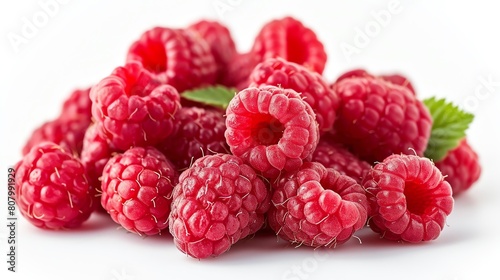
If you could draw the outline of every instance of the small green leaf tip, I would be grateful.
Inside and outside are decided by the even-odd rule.
[[[236,93],[236,89],[218,85],[212,86],[201,88],[185,91],[181,95],[181,97],[191,101],[198,102],[207,105],[224,109],[226,109],[229,103]]]
[[[423,100],[423,102],[429,110],[433,120],[431,135],[424,155],[436,162],[444,158],[449,151],[458,146],[460,140],[466,136],[466,131],[474,118],[473,114],[463,111],[454,104],[443,99],[438,99],[434,97]]]

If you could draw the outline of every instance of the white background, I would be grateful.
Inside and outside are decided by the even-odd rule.
[[[314,250],[303,247],[296,249],[270,235],[242,241],[221,257],[200,261],[189,258],[177,251],[170,237],[141,238],[127,233],[103,215],[95,215],[78,230],[61,232],[46,231],[35,228],[20,217],[17,234],[18,248],[17,273],[7,273],[6,182],[0,193],[0,279],[9,279],[244,279],[498,279],[500,191],[498,179],[500,100],[500,46],[498,29],[500,21],[495,1],[439,1],[400,1],[398,11],[379,24],[375,19],[381,10],[387,10],[390,0],[368,1],[263,1],[236,0],[173,1],[66,1],[44,21],[42,4],[50,0],[31,1],[3,1],[0,5],[1,156],[1,180],[7,181],[7,167],[19,159],[22,146],[32,130],[44,121],[55,117],[65,96],[75,88],[89,86],[110,73],[114,67],[122,65],[129,44],[147,29],[157,25],[181,28],[201,18],[217,19],[228,25],[241,51],[248,50],[259,28],[271,19],[288,15],[297,17],[314,30],[325,45],[329,57],[324,75],[330,82],[347,69],[363,67],[374,73],[401,72],[410,78],[421,98],[435,95],[447,98],[476,114],[476,118],[469,131],[469,141],[479,152],[484,170],[480,181],[468,192],[456,200],[455,207],[440,238],[432,242],[416,245],[386,242],[366,229],[357,234],[362,244],[356,238],[333,250]],[[36,32],[25,37],[22,33],[26,20],[40,25]],[[357,35],[368,27],[370,35],[364,42],[356,41]],[[17,35],[27,39],[17,47],[8,38]],[[358,52],[348,57],[341,49],[349,44]]]

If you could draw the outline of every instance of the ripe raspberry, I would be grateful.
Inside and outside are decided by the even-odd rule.
[[[445,158],[435,163],[444,176],[446,181],[449,182],[453,191],[453,197],[469,189],[479,178],[481,174],[481,168],[478,155],[468,143],[466,139],[463,139],[457,147],[448,153]]]
[[[225,138],[233,154],[241,158],[264,176],[268,178],[277,178],[282,171],[295,171],[302,165],[303,160],[311,156],[318,142],[319,136],[319,130],[311,107],[301,99],[300,95],[291,89],[283,89],[272,86],[258,88],[248,88],[240,92],[232,99],[227,108],[226,127]]]
[[[406,154],[414,152],[418,155],[422,155],[427,146],[430,135],[432,121],[430,113],[424,104],[419,100],[406,88],[386,82],[380,79],[365,77],[355,77],[344,79],[333,85],[333,90],[339,95],[341,100],[338,112],[338,118],[335,124],[335,135],[340,143],[344,145],[360,158],[370,163],[383,160],[389,155],[402,153]]]
[[[445,181],[440,171],[429,159],[413,155],[391,155],[382,162],[375,165],[373,169],[368,173],[363,182],[371,206],[372,216],[369,220],[370,229],[380,234],[385,238],[391,240],[401,240],[414,243],[436,239],[444,227],[446,218],[452,212],[453,204],[452,191],[449,183]]]
[[[240,91],[248,87],[250,83],[250,75],[253,69],[257,66],[261,59],[255,54],[250,52],[248,53],[240,54],[236,55],[232,61],[228,64],[227,72],[223,74],[222,84],[231,87],[235,87],[239,91]]]
[[[366,77],[375,78],[375,76],[371,74],[369,74],[366,70],[362,69],[355,69],[348,71],[339,76],[335,82],[336,83],[340,82],[342,80],[350,78],[361,77]]]
[[[89,96],[90,90],[92,88],[87,88],[85,89],[78,89],[72,92],[68,98],[63,102],[61,113],[61,118],[66,119],[71,119],[84,118],[88,120],[90,125],[92,115],[91,114],[91,109],[92,103]]]
[[[344,243],[352,236],[355,231],[362,228],[366,224],[368,203],[363,189],[355,180],[339,173],[333,169],[325,167],[319,163],[307,162],[296,172],[287,174],[274,187],[274,192],[272,198],[272,205],[268,214],[268,221],[271,228],[282,238],[289,241],[313,247],[325,246],[329,247]]]
[[[192,257],[200,259],[219,255],[229,250],[230,246],[245,237],[258,231],[264,225],[264,215],[270,206],[269,199],[269,192],[265,184],[257,175],[251,167],[243,163],[241,159],[235,156],[227,154],[214,154],[197,159],[194,164],[180,175],[179,184],[175,187],[173,196],[172,209],[169,222],[169,228],[178,249]]]
[[[199,33],[202,38],[208,43],[211,52],[217,66],[216,83],[221,83],[224,73],[226,73],[229,64],[237,54],[236,46],[227,27],[216,21],[202,20],[189,26],[188,29]]]
[[[111,146],[117,149],[124,150],[134,146],[142,146],[155,145],[170,135],[173,130],[173,116],[180,106],[180,98],[178,92],[170,85],[161,85],[156,81],[138,64],[131,63],[121,67],[116,68],[111,75],[105,78],[92,88],[90,95],[92,102],[92,113],[96,123],[98,132],[100,136],[110,141]]]
[[[60,117],[50,121],[46,122],[36,129],[33,132],[28,140],[25,144],[22,150],[22,154],[25,155],[35,146],[43,142],[51,142],[58,145],[63,149],[72,155],[77,156],[81,153],[83,142],[83,138],[86,130],[90,123],[90,119],[83,118],[79,119],[67,119]]]
[[[292,89],[299,93],[303,98],[312,108],[316,115],[316,119],[319,125],[320,133],[324,133],[332,128],[335,119],[336,111],[339,105],[339,97],[331,90],[326,82],[321,75],[293,62],[289,62],[280,58],[271,58],[259,64],[252,72],[250,76],[251,86],[257,87],[268,85],[278,86],[282,88],[287,88]]]
[[[15,197],[21,213],[29,222],[40,228],[53,229],[74,228],[79,226],[88,219],[93,209],[92,200],[93,192],[87,181],[84,168],[80,161],[54,143],[48,142],[42,142],[32,147],[19,164],[16,171],[16,182]]]
[[[291,17],[285,17],[285,18],[274,20],[266,24],[260,31],[255,40],[251,51],[261,57],[261,62],[269,58],[280,57],[288,61],[302,65],[311,70],[322,74],[326,63],[327,57],[323,44],[319,40],[314,32],[309,28],[305,26],[299,21]]]
[[[224,114],[215,110],[192,107],[190,108],[181,108],[175,116],[176,124],[176,131],[169,137],[158,145],[157,148],[166,155],[166,156],[180,171],[188,167],[197,159],[206,154],[213,153],[228,153],[229,149],[225,140],[224,133],[226,128]]]
[[[173,186],[177,184],[178,176],[173,165],[157,150],[151,147],[134,147],[121,154],[116,155],[110,159],[104,167],[101,186],[102,190],[101,203],[103,207],[111,216],[114,221],[129,231],[141,235],[153,235],[158,234],[164,229],[168,227],[168,217],[170,213]]]
[[[313,154],[311,161],[320,163],[328,168],[333,168],[341,174],[346,175],[354,179],[359,184],[367,172],[371,169],[371,165],[355,156],[346,149],[340,145],[327,140],[321,139],[319,142],[317,147]]]
[[[44,123],[39,127],[33,131],[22,150],[22,154],[25,155],[30,151],[32,147],[42,142],[53,142],[72,154],[77,156],[81,153],[84,135],[87,128],[91,122],[91,102],[89,96],[90,89],[77,89],[72,92],[63,103],[59,116],[55,119]]]
[[[199,34],[189,30],[155,27],[143,33],[137,41],[133,43],[129,49],[127,56],[127,62],[137,61],[146,69],[152,73],[154,77],[163,83],[168,84],[176,88],[178,92],[208,84],[213,84],[216,78],[216,64],[213,56],[207,43]]]
[[[280,57],[287,61],[294,62],[320,74],[323,72],[326,63],[327,57],[323,44],[318,39],[315,33],[309,28],[305,26],[299,21],[291,17],[287,17],[271,21],[263,26],[254,41],[251,52],[237,56],[229,66],[229,70],[225,75],[224,84],[228,86],[233,86],[240,90],[242,90],[250,85],[249,77],[252,71],[259,63],[271,58]]]
[[[416,94],[413,86],[409,80],[405,77],[399,74],[391,74],[389,75],[380,75],[379,77],[386,81],[387,81],[393,84],[398,85],[405,87],[411,91],[414,95]]]
[[[110,147],[107,141],[98,134],[95,123],[87,129],[84,137],[81,157],[81,161],[86,171],[87,177],[90,185],[95,191],[94,203],[97,207],[101,205],[100,201],[101,199],[100,192],[101,194],[101,183],[100,178],[102,175],[104,167],[115,151]]]
[[[414,95],[416,94],[413,86],[409,80],[405,77],[399,74],[390,74],[388,75],[379,75],[378,78],[384,80],[393,84],[405,87],[411,91]],[[363,77],[376,78],[378,77],[373,75],[362,69],[356,69],[343,73],[336,81],[336,82],[340,82],[339,81],[347,78],[358,77]]]

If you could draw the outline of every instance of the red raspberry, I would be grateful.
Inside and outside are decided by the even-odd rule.
[[[268,214],[269,225],[279,236],[288,241],[314,247],[325,246],[329,247],[344,243],[351,237],[356,230],[363,228],[366,222],[368,202],[363,189],[355,180],[339,173],[333,169],[325,167],[319,163],[307,162],[296,172],[287,174],[274,187],[274,192],[272,198],[272,205]]]
[[[319,40],[314,32],[309,28],[305,26],[298,20],[291,17],[285,17],[285,18],[274,20],[266,24],[260,31],[255,40],[251,51],[261,57],[261,61],[275,57],[280,57],[288,61],[302,65],[320,74],[323,72],[326,63],[327,57],[323,44]]]
[[[386,81],[387,81],[393,84],[402,86],[408,88],[414,95],[416,94],[413,86],[409,80],[405,77],[399,74],[392,74],[388,75],[380,75],[379,77]]]
[[[413,86],[409,80],[405,77],[399,74],[390,74],[388,75],[379,75],[378,78],[382,78],[381,79],[396,85],[399,85],[405,87],[411,91],[414,95],[416,94]],[[366,77],[375,78],[377,77],[373,75],[362,69],[355,69],[347,72],[341,75],[336,81],[337,82],[344,79],[348,78],[357,77]]]
[[[95,123],[87,129],[84,137],[81,157],[81,161],[85,168],[89,183],[94,189],[96,194],[94,198],[96,207],[100,205],[101,182],[100,179],[102,175],[104,167],[113,154],[113,152],[117,152],[110,147],[107,141],[98,134]]]
[[[345,145],[357,156],[370,163],[383,160],[389,155],[402,153],[406,154],[413,153],[422,156],[430,136],[432,121],[431,116],[425,105],[419,100],[406,88],[386,82],[380,79],[365,77],[355,77],[344,79],[333,85],[333,90],[339,95],[341,100],[338,112],[338,118],[335,124],[335,135],[340,143]]]
[[[439,168],[444,176],[446,181],[449,182],[453,191],[453,195],[455,196],[469,189],[479,178],[481,174],[481,167],[478,155],[468,143],[466,139],[463,139],[456,148],[452,150],[441,160],[435,163],[437,168]]]
[[[176,131],[169,137],[157,146],[176,167],[181,170],[187,168],[197,159],[206,154],[213,153],[228,153],[229,149],[225,140],[224,133],[226,129],[224,114],[216,110],[205,109],[201,108],[191,107],[189,108],[181,108],[175,116],[176,124]]]
[[[199,34],[189,30],[155,27],[143,33],[137,41],[133,43],[129,49],[127,56],[127,62],[137,61],[160,81],[176,88],[178,92],[208,84],[213,84],[216,78],[216,63],[210,51],[210,47],[207,43]]]
[[[222,84],[231,87],[235,87],[239,91],[240,91],[248,87],[250,83],[250,75],[253,69],[257,66],[260,61],[260,58],[250,51],[249,53],[239,54],[235,56],[233,60],[229,63],[227,71],[223,76]]]
[[[153,235],[158,234],[164,229],[168,227],[168,217],[170,213],[173,186],[177,184],[178,177],[174,167],[159,151],[151,147],[136,147],[128,150],[111,158],[104,167],[101,185],[102,189],[101,204],[111,216],[114,221],[129,231],[141,235]]]
[[[375,78],[375,76],[368,73],[366,70],[362,69],[354,69],[349,71],[348,71],[339,76],[335,82],[336,83],[340,82],[342,80],[350,78],[359,77],[366,77]]]
[[[319,125],[320,133],[324,133],[332,128],[335,119],[336,111],[339,105],[339,98],[329,87],[327,83],[322,76],[298,64],[284,60],[280,58],[271,58],[261,63],[255,68],[250,76],[251,85],[256,87],[268,85],[278,86],[282,88],[287,88],[292,89],[299,93],[303,98],[312,108],[316,115],[316,119]]]
[[[161,85],[156,81],[138,64],[131,63],[121,67],[116,68],[111,75],[105,78],[92,88],[90,95],[92,102],[92,113],[97,125],[97,129],[101,137],[109,140],[112,147],[122,150],[135,146],[142,146],[155,145],[170,135],[173,130],[173,116],[180,106],[180,98],[178,92],[171,85]]]
[[[188,29],[199,33],[200,35],[208,44],[217,66],[216,83],[221,83],[224,74],[227,73],[227,67],[237,54],[236,46],[227,27],[216,21],[202,20],[189,26]]]
[[[280,57],[287,61],[294,62],[320,74],[323,72],[326,63],[327,57],[323,44],[319,40],[314,32],[299,21],[291,17],[284,17],[286,18],[274,20],[263,26],[254,41],[251,52],[237,56],[229,66],[229,71],[225,75],[224,84],[228,86],[234,86],[239,90],[246,88],[250,82],[248,79],[252,71],[259,63],[271,58]]]
[[[264,182],[257,175],[251,167],[243,163],[241,159],[235,156],[227,154],[214,154],[197,159],[194,164],[180,175],[179,183],[174,190],[171,215],[169,222],[170,233],[174,236],[174,241],[178,249],[190,256],[200,259],[219,255],[229,250],[230,246],[245,237],[258,231],[264,225],[264,215],[270,206],[269,199],[269,192]]]
[[[91,113],[91,109],[92,103],[89,96],[90,90],[92,88],[87,88],[85,89],[78,89],[72,92],[68,98],[64,101],[61,112],[61,118],[66,119],[71,119],[84,118],[89,120],[89,125],[92,116]]]
[[[36,145],[26,154],[18,165],[16,172],[16,187],[15,192],[16,202],[22,215],[31,223],[39,228],[53,229],[74,228],[79,226],[88,219],[93,209],[92,200],[93,192],[87,181],[84,168],[80,161],[54,143],[48,142],[43,142]]]
[[[371,168],[370,164],[358,158],[342,146],[336,143],[332,143],[329,141],[322,139],[319,142],[317,147],[312,156],[312,162],[318,162],[328,168],[333,168],[341,174],[346,175],[354,179],[358,183],[360,183],[365,175]]]
[[[391,240],[401,240],[414,243],[436,239],[444,227],[446,218],[451,213],[453,206],[452,190],[449,183],[445,181],[440,171],[429,159],[413,155],[391,155],[382,162],[375,165],[373,169],[368,173],[363,182],[371,206],[372,216],[369,220],[370,228],[385,238]]]
[[[240,157],[267,178],[277,178],[282,171],[295,171],[302,165],[303,160],[311,156],[318,142],[319,136],[319,130],[311,107],[301,99],[300,95],[291,89],[284,89],[271,86],[259,88],[248,88],[240,92],[232,99],[227,108],[226,127],[225,138],[233,154]]]
[[[25,155],[35,146],[43,142],[51,142],[56,144],[69,153],[76,156],[80,155],[82,148],[84,134],[90,123],[90,119],[83,118],[79,119],[65,119],[60,117],[50,121],[46,122],[36,129],[33,132],[28,140],[22,150],[22,154]]]
[[[74,155],[80,155],[82,149],[83,137],[87,128],[91,122],[91,102],[89,96],[90,89],[77,89],[72,92],[63,103],[60,114],[56,119],[44,123],[39,127],[33,131],[30,137],[22,150],[22,154],[25,155],[30,151],[32,147],[42,142],[52,142],[60,146],[67,151]]]

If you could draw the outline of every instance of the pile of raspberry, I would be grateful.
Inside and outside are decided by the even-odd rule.
[[[16,163],[16,184],[15,199],[23,216],[36,227],[55,230],[80,227],[92,215],[107,215],[125,230],[141,236],[171,234],[177,248],[185,254],[199,259],[218,256],[228,251],[232,245],[263,230],[272,230],[280,238],[296,245],[333,248],[350,240],[356,232],[366,227],[387,240],[415,243],[438,238],[454,205],[454,197],[468,190],[480,178],[481,168],[478,157],[463,133],[451,141],[438,141],[442,130],[455,123],[442,121],[444,108],[455,107],[434,99],[427,103],[420,99],[410,81],[401,74],[375,75],[361,69],[350,70],[332,81],[322,75],[327,59],[325,48],[313,30],[294,18],[287,17],[267,22],[257,35],[249,52],[239,53],[228,28],[217,21],[202,20],[184,28],[155,27],[145,31],[130,46],[123,64],[88,88],[75,90],[64,102],[59,116],[39,126],[28,139],[22,150],[22,159]]]

